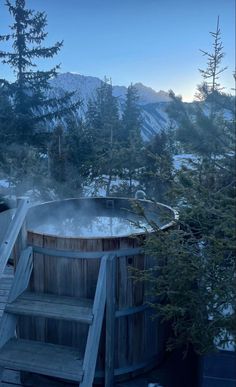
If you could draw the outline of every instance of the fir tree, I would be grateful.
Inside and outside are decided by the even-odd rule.
[[[144,189],[148,197],[161,202],[167,202],[168,192],[171,188],[173,176],[172,171],[173,167],[172,162],[172,153],[171,146],[169,138],[170,134],[166,131],[162,130],[161,132],[156,134],[145,146],[143,153],[144,160],[144,166],[142,169],[142,174],[140,178],[144,186]]]
[[[12,142],[14,134],[14,118],[13,109],[11,103],[6,85],[4,83],[0,82],[0,142],[1,146],[5,148],[5,146]]]
[[[106,78],[99,89],[97,89],[95,99],[89,101],[86,117],[86,124],[87,130],[90,134],[93,145],[93,151],[91,167],[91,176],[92,178],[104,175],[107,176],[105,183],[106,183],[106,195],[108,196],[110,192],[112,178],[117,175],[119,167],[119,148],[118,139],[120,124],[117,100],[112,94],[112,85]]]
[[[81,119],[79,119],[74,115],[72,115],[66,119],[66,125],[67,129],[65,135],[65,147],[67,163],[66,169],[67,169],[71,187],[75,190],[81,189],[82,185],[85,185],[90,175],[91,161],[91,156],[93,152],[93,144],[91,140],[90,135],[84,123]]]
[[[235,192],[236,188],[235,171],[235,143],[234,130],[235,118],[222,109],[222,100],[225,106],[231,109],[232,97],[225,94],[219,89],[220,85],[217,83],[217,98],[209,98],[204,89],[200,88],[202,103],[196,102],[191,110],[178,98],[174,96],[175,117],[178,123],[180,138],[199,159],[177,173],[174,180],[175,186],[173,193],[180,217],[178,228],[166,231],[158,230],[147,239],[146,246],[147,252],[156,257],[156,267],[151,271],[143,271],[142,276],[149,281],[157,301],[154,306],[163,320],[172,324],[172,335],[168,342],[169,349],[183,346],[187,350],[193,347],[195,351],[202,354],[216,349],[216,344],[223,346],[235,341],[236,334],[235,325],[235,277],[236,273],[235,260],[235,249],[236,245],[235,232],[236,223],[235,214]],[[220,65],[221,56],[216,55],[212,69]],[[216,73],[212,72],[209,81],[216,86]]]
[[[11,33],[0,36],[0,41],[12,41],[12,52],[0,51],[0,57],[3,63],[9,65],[13,70],[17,80],[11,84],[5,82],[13,99],[13,103],[15,119],[15,140],[22,142],[32,142],[32,138],[36,131],[38,122],[54,117],[60,116],[64,112],[76,106],[67,106],[69,100],[71,95],[67,94],[59,101],[54,98],[47,98],[44,93],[49,90],[49,80],[57,74],[58,66],[46,71],[38,70],[34,60],[40,58],[51,58],[58,53],[62,46],[63,42],[58,42],[54,45],[50,47],[44,47],[42,44],[47,35],[45,29],[47,22],[46,16],[44,12],[36,12],[25,8],[25,0],[16,0],[15,3],[7,0],[6,5],[15,22],[11,26]]]
[[[141,158],[143,143],[141,135],[141,121],[142,123],[140,108],[138,104],[138,96],[136,88],[132,84],[128,87],[127,91],[123,114],[122,117],[122,127],[120,135],[120,139],[122,146],[122,154],[121,158],[123,167],[123,177],[127,178],[129,182],[129,195],[133,196],[133,182],[137,177],[138,179],[139,169],[142,165]]]
[[[222,89],[219,82],[219,75],[227,69],[227,67],[221,67],[221,63],[224,56],[223,45],[221,39],[221,33],[219,23],[219,15],[217,21],[216,31],[210,33],[213,38],[213,48],[212,52],[204,51],[205,50],[200,50],[203,54],[203,55],[207,57],[207,68],[199,70],[202,76],[205,81],[204,86],[202,89],[203,94],[198,95],[202,98],[206,99],[206,96],[209,96],[214,97],[215,93],[219,92]]]
[[[65,135],[64,130],[62,125],[57,125],[59,126],[56,126],[53,132],[48,154],[50,162],[50,174],[52,178],[56,181],[60,183],[65,183],[66,179],[66,175],[65,166],[66,162],[65,143]]]

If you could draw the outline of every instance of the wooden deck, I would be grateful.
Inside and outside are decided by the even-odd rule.
[[[5,269],[3,276],[0,279],[0,320],[3,313],[7,299],[13,279],[13,267],[8,265]],[[18,372],[10,370],[4,370],[4,372],[2,382],[0,382],[0,386],[3,387],[7,387],[20,386],[20,377]]]
[[[20,373],[16,371],[10,370],[5,369],[3,374],[3,378],[1,383],[0,381],[0,387],[11,387],[22,386],[20,382]]]
[[[13,267],[11,266],[7,266],[5,269],[3,276],[0,279],[0,319],[3,313],[9,292],[10,288],[12,284],[13,278]]]

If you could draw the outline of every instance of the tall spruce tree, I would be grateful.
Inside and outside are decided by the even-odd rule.
[[[59,100],[52,98],[47,98],[45,92],[49,90],[49,80],[57,74],[58,66],[46,71],[39,70],[34,60],[41,58],[51,58],[58,53],[62,46],[63,42],[58,42],[54,45],[50,47],[44,47],[42,44],[47,35],[45,29],[47,22],[46,16],[44,12],[37,12],[27,9],[25,5],[25,0],[15,0],[15,2],[7,0],[6,5],[14,21],[11,27],[11,33],[0,36],[0,41],[12,41],[12,51],[0,51],[0,58],[4,64],[9,65],[13,70],[17,80],[13,83],[4,82],[8,89],[13,100],[13,104],[15,120],[15,132],[12,141],[32,143],[37,127],[38,122],[54,117],[56,117],[76,106],[69,102],[71,94],[67,94]]]
[[[210,33],[213,39],[212,51],[211,52],[203,50],[199,50],[203,53],[203,55],[207,57],[207,68],[199,70],[205,82],[204,83],[200,95],[199,93],[200,98],[205,98],[211,96],[211,102],[212,114],[214,111],[214,103],[213,101],[216,93],[222,90],[221,86],[219,82],[219,77],[221,73],[225,71],[228,67],[221,67],[221,63],[224,56],[223,45],[221,39],[221,32],[219,24],[219,15],[217,21],[216,31]]]
[[[91,167],[91,176],[92,178],[106,175],[105,181],[107,197],[110,193],[112,178],[118,174],[119,164],[119,147],[118,140],[120,125],[119,114],[117,100],[112,93],[112,84],[106,79],[97,90],[94,100],[90,100],[88,104],[88,109],[86,115],[86,126],[87,130],[90,134],[90,137],[93,143],[93,151]]]
[[[142,151],[143,143],[141,135],[141,123],[142,121],[140,108],[138,104],[138,94],[136,88],[132,84],[128,87],[127,91],[122,118],[122,128],[120,134],[120,139],[122,146],[122,157],[121,157],[123,168],[123,175],[129,182],[129,190],[128,194],[132,196],[134,192],[133,193],[134,185],[133,187],[134,180],[138,178],[139,173],[139,169],[142,165],[141,157]]]
[[[168,342],[169,349],[183,347],[187,350],[192,347],[198,353],[207,353],[216,349],[217,345],[226,346],[235,342],[236,334],[235,325],[235,301],[236,297],[235,280],[236,271],[235,258],[236,245],[235,230],[236,225],[235,212],[236,183],[235,176],[235,138],[234,132],[235,116],[228,114],[231,110],[233,97],[225,94],[221,90],[218,82],[216,99],[216,88],[213,88],[216,73],[212,71],[210,80],[212,86],[210,89],[200,88],[202,102],[197,101],[191,110],[178,98],[174,97],[175,117],[178,123],[180,139],[192,152],[194,156],[198,156],[197,162],[193,162],[176,174],[174,195],[180,218],[179,228],[164,231],[157,229],[155,234],[150,235],[146,243],[146,250],[156,257],[156,265],[153,270],[142,273],[143,277],[150,282],[153,292],[158,299],[154,306],[163,320],[169,322],[172,327],[172,335]],[[221,63],[222,56],[219,49],[211,68],[217,68]],[[216,36],[219,30],[219,25],[217,24]],[[225,107],[229,111],[225,114]],[[214,98],[210,98],[214,92]]]
[[[2,82],[0,80],[0,147],[10,143],[11,141],[14,129],[14,119],[13,110],[6,85]]]
[[[169,138],[170,134],[168,131],[162,130],[161,132],[156,134],[149,142],[145,144],[144,151],[143,150],[144,165],[142,169],[142,174],[140,178],[142,182],[146,193],[148,197],[161,202],[166,202],[168,197],[168,191],[171,189],[173,177],[173,165],[171,144]]]

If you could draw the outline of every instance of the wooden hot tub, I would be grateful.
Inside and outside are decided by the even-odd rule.
[[[50,202],[35,206],[31,208],[27,217],[28,243],[33,246],[33,271],[30,285],[31,291],[45,293],[89,299],[93,299],[97,282],[100,261],[105,252],[114,252],[116,256],[116,307],[115,340],[115,372],[116,378],[123,379],[138,373],[157,364],[162,357],[165,337],[162,327],[157,319],[151,320],[151,313],[146,304],[145,287],[143,283],[135,283],[130,276],[129,267],[140,269],[149,268],[152,264],[151,258],[142,254],[140,250],[140,243],[145,236],[145,230],[130,229],[122,226],[122,222],[126,219],[137,221],[132,209],[135,202],[141,204],[147,216],[158,223],[164,228],[172,227],[175,217],[174,211],[166,206],[143,200],[135,200],[119,198],[83,198]],[[83,353],[85,347],[88,327],[84,324],[75,322],[57,321],[52,319],[28,317],[21,317],[19,334],[22,338],[42,341],[80,348]],[[86,235],[86,229],[82,236],[77,231],[71,230],[71,218],[82,219],[87,217],[106,217],[106,224],[93,230]],[[105,324],[104,324],[96,370],[96,376],[98,380],[104,377],[104,340]],[[111,228],[113,220],[120,218],[121,223]],[[59,226],[58,230],[52,227],[55,220]],[[166,220],[161,220],[162,214],[166,214]]]

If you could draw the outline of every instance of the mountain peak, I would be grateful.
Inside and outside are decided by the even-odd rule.
[[[63,89],[71,92],[76,91],[80,97],[84,100],[84,103],[93,96],[97,88],[101,86],[102,80],[96,77],[90,76],[86,76],[79,73],[73,72],[67,72],[65,73],[61,73],[56,77],[51,80],[51,84],[53,87]],[[140,82],[134,84],[138,92],[139,98],[139,103],[143,105],[151,103],[165,102],[169,102],[170,100],[168,93],[162,91],[157,92],[150,87],[144,85]],[[123,86],[115,85],[113,87],[113,95],[117,97],[122,100],[124,99],[127,91],[127,87]]]
[[[140,82],[136,83],[134,85],[138,92],[140,99],[140,103],[143,104],[153,103],[164,102],[170,102],[170,98],[168,93],[162,90],[161,90],[158,92],[153,89],[150,87],[144,85]]]
[[[161,90],[158,92],[150,87],[143,85],[140,81],[134,85],[137,90],[139,98],[139,103],[141,108],[141,112],[143,120],[142,127],[142,135],[144,139],[150,139],[158,132],[168,125],[168,116],[166,112],[166,102],[170,102],[170,97],[165,91]],[[78,96],[83,102],[83,103],[79,110],[79,114],[83,115],[86,113],[88,100],[95,97],[96,89],[100,87],[103,81],[97,77],[87,76],[77,73],[66,72],[68,73],[62,73],[51,80],[52,92],[59,96],[62,91],[76,92],[75,100],[78,100]],[[127,92],[127,87],[123,86],[112,86],[112,90],[113,94],[117,99],[119,107],[122,111]]]

